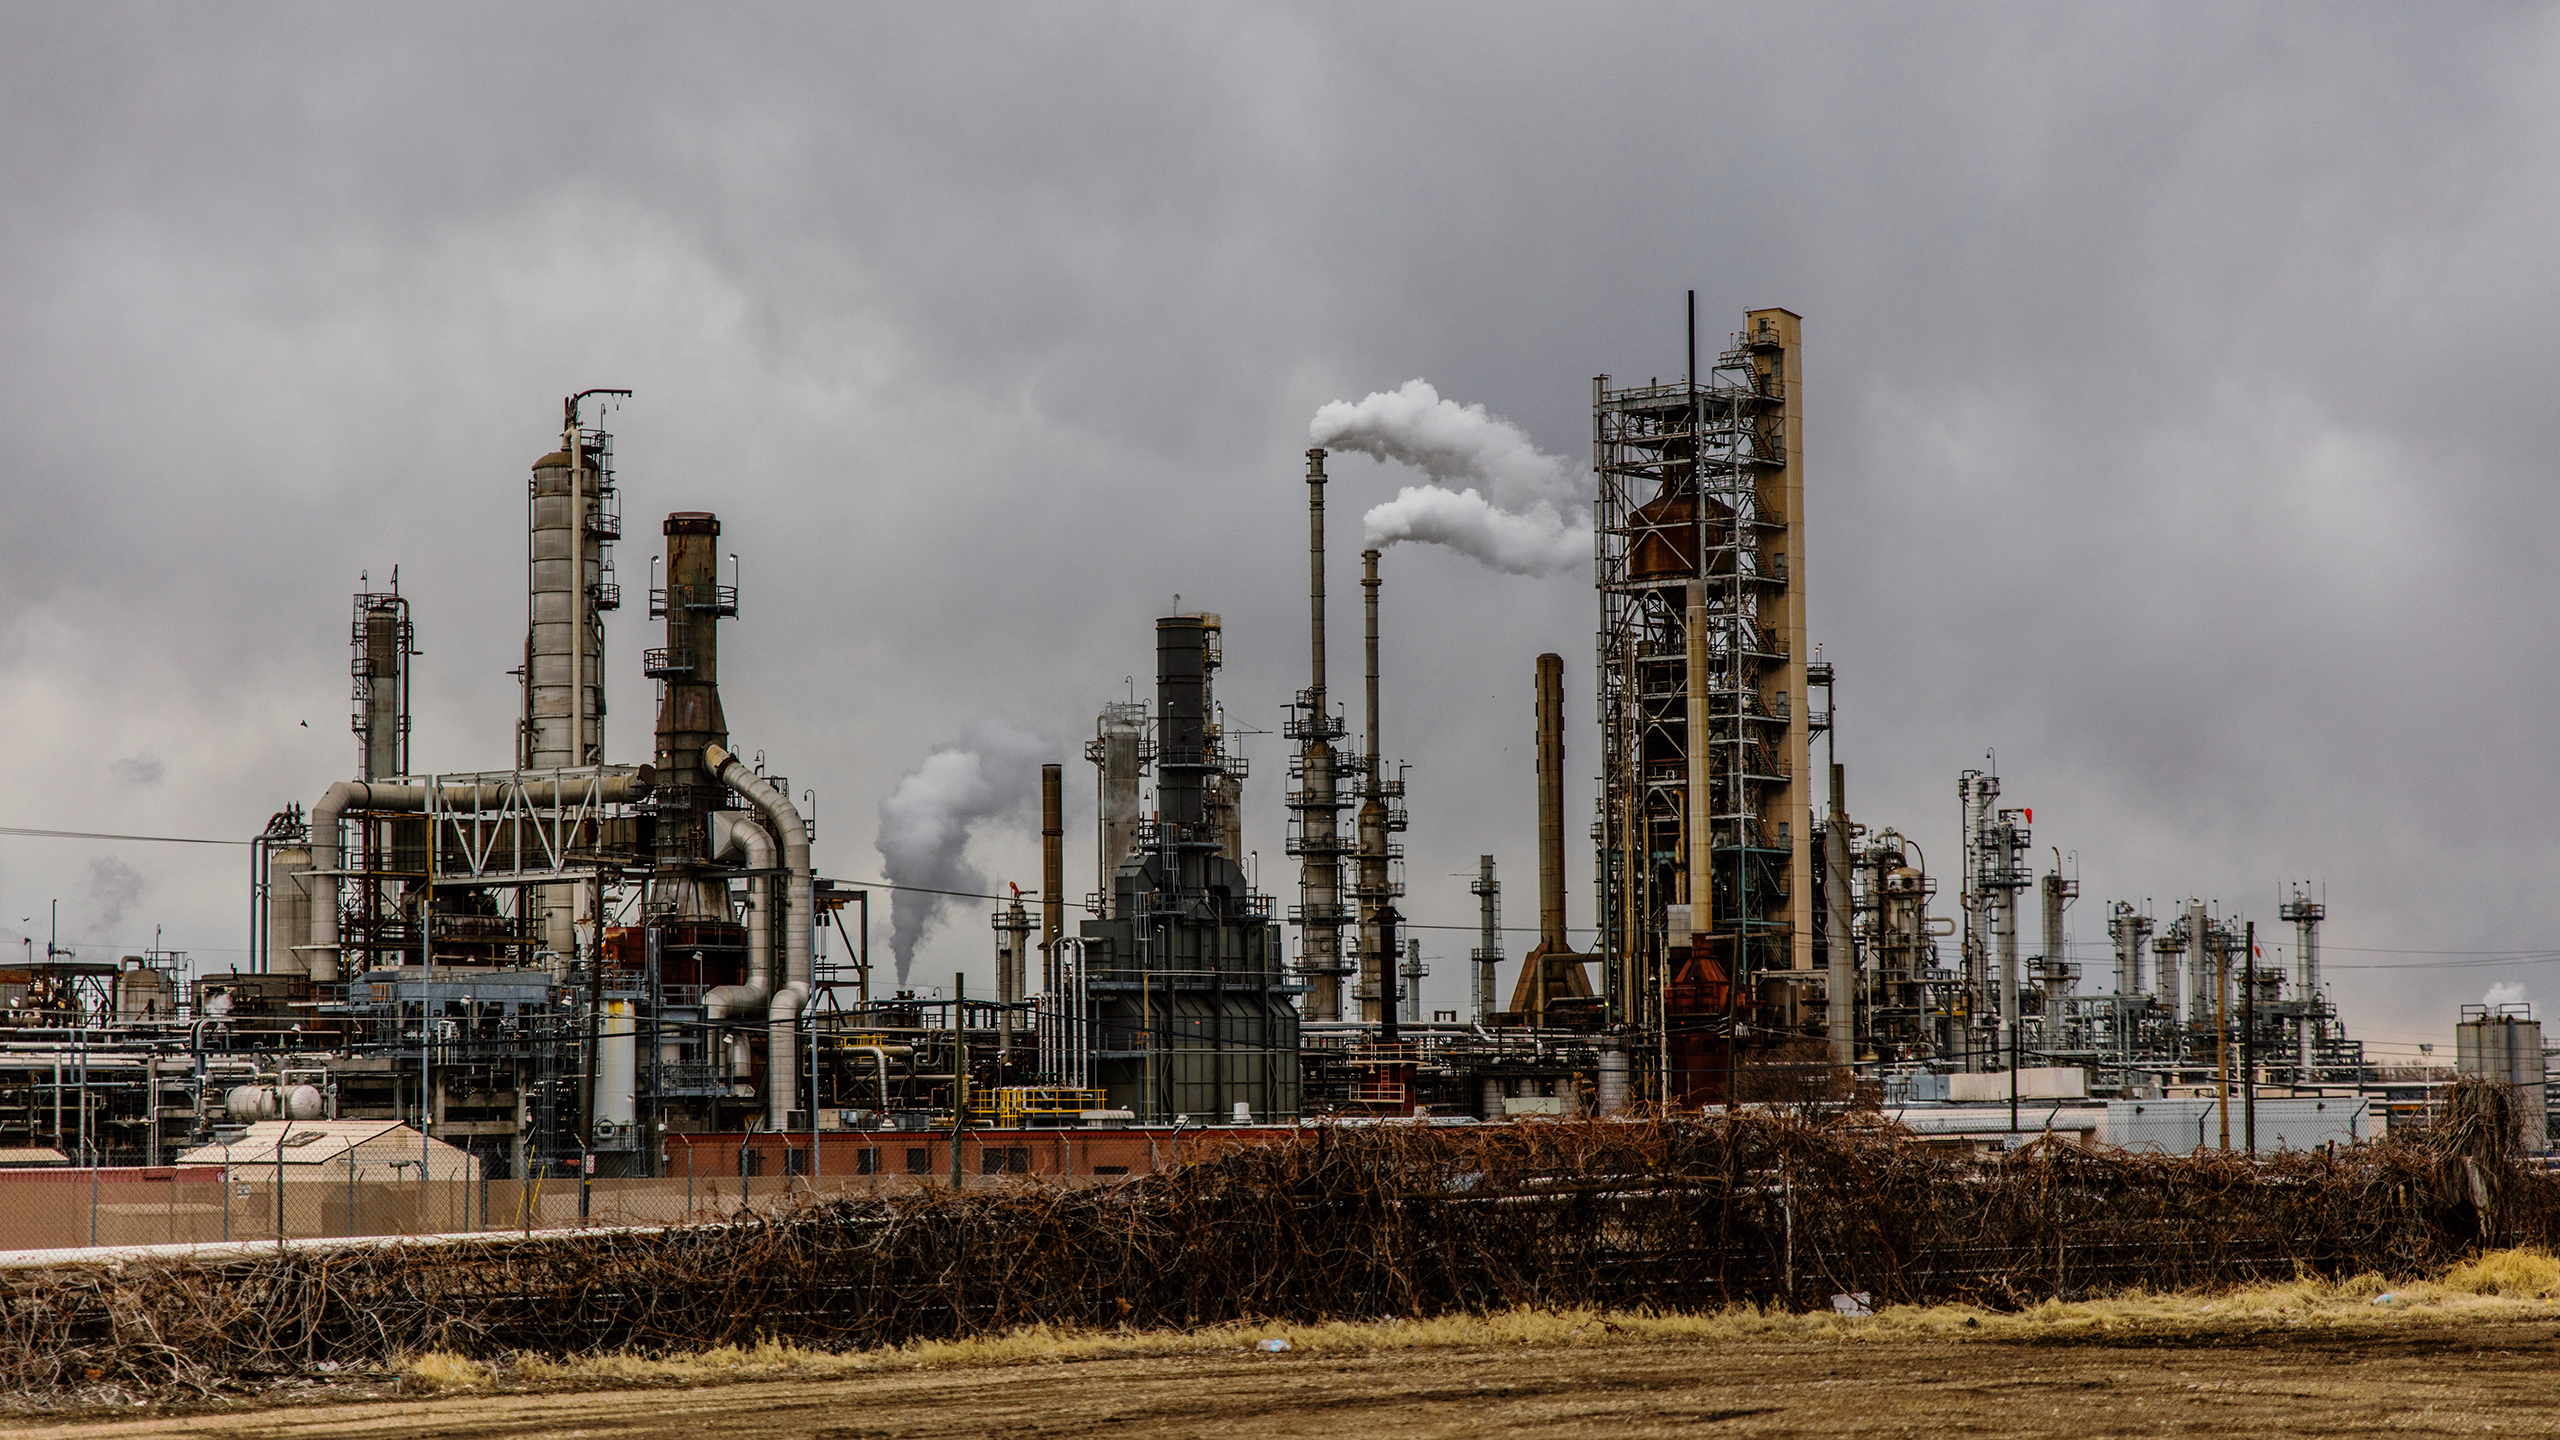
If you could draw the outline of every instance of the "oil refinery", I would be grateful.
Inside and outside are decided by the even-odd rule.
[[[2194,900],[2158,909],[2102,901],[2113,971],[2085,975],[2064,941],[2079,877],[1987,769],[1954,775],[1964,850],[1931,862],[1892,817],[1853,813],[1829,666],[1809,645],[1802,322],[1763,308],[1704,361],[1675,383],[1592,382],[1595,686],[1587,713],[1565,691],[1562,656],[1524,654],[1504,683],[1535,756],[1515,795],[1537,818],[1535,940],[1511,955],[1499,908],[1511,857],[1481,856],[1462,1011],[1426,1015],[1405,897],[1406,763],[1382,748],[1381,550],[1359,552],[1364,667],[1355,710],[1328,669],[1327,450],[1305,453],[1310,616],[1305,681],[1276,719],[1288,756],[1284,853],[1297,868],[1288,904],[1258,889],[1238,752],[1216,692],[1226,640],[1218,613],[1174,612],[1154,621],[1155,693],[1099,705],[1092,736],[1096,833],[1069,844],[1061,765],[1040,768],[1042,888],[995,901],[993,994],[920,993],[876,983],[871,907],[882,886],[822,873],[813,797],[755,751],[762,699],[729,714],[719,682],[723,646],[756,645],[716,513],[665,513],[645,592],[657,706],[647,752],[607,731],[604,626],[623,606],[613,550],[625,537],[612,440],[576,394],[526,483],[527,614],[515,750],[470,773],[417,774],[409,762],[415,625],[398,587],[355,594],[348,626],[356,768],[317,796],[285,798],[252,845],[250,963],[191,975],[155,953],[108,965],[50,953],[0,977],[13,999],[0,1067],[0,1146],[50,1147],[93,1164],[156,1165],[270,1119],[404,1122],[473,1156],[485,1175],[661,1177],[703,1150],[740,1174],[957,1174],[966,1133],[990,1170],[1116,1174],[1150,1167],[1166,1130],[1239,1141],[1317,1120],[1489,1120],[1812,1099],[1925,1109],[2007,1099],[1939,1130],[2015,1134],[2021,1097],[2049,1107],[2166,1104],[2390,1099],[2330,1001],[2318,968],[2326,898],[2302,888],[2264,919],[2291,928],[2291,968],[2262,964],[2257,921]],[[1592,893],[1568,894],[1566,777],[1596,771]],[[1586,905],[1594,945],[1577,951],[1568,914]]]

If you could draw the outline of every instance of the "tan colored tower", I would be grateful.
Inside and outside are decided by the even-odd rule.
[[[1776,403],[1756,411],[1756,450],[1776,463],[1758,468],[1758,518],[1761,527],[1762,633],[1775,640],[1775,661],[1760,668],[1760,698],[1765,709],[1785,722],[1773,731],[1780,778],[1760,790],[1763,831],[1792,857],[1784,915],[1790,931],[1791,969],[1809,972],[1813,967],[1812,820],[1806,668],[1809,651],[1804,600],[1803,503],[1800,318],[1789,310],[1772,308],[1748,312],[1742,346],[1763,394],[1774,394]]]

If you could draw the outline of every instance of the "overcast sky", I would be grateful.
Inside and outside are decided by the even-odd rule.
[[[1986,755],[2083,877],[2072,940],[2103,990],[2105,903],[2202,895],[2270,930],[2285,878],[2326,884],[2330,973],[2352,1028],[2398,1058],[2503,979],[2560,1002],[2560,964],[2481,965],[2555,939],[2553,566],[2560,275],[2560,16],[2529,6],[246,6],[7,5],[0,19],[0,737],[0,825],[241,838],[349,772],[347,597],[397,564],[419,626],[416,769],[504,767],[523,631],[523,483],[571,389],[635,388],[613,419],[630,523],[620,574],[636,590],[668,509],[717,510],[743,566],[744,614],[722,643],[736,745],[817,794],[821,870],[875,878],[880,801],[935,748],[988,721],[1045,738],[1088,817],[1093,712],[1152,666],[1151,619],[1175,602],[1225,614],[1229,722],[1273,731],[1305,672],[1301,455],[1316,407],[1420,378],[1516,422],[1549,452],[1588,457],[1590,377],[1677,374],[1685,289],[1715,338],[1759,305],[1803,314],[1810,623],[1840,672],[1839,752],[1859,819],[1914,835],[1954,892],[1957,772]],[[1540,650],[1566,655],[1572,769],[1593,769],[1589,574],[1530,580],[1411,546],[1387,559],[1387,748],[1411,760],[1410,914],[1466,926],[1475,856],[1499,857],[1513,923],[1535,921],[1529,677]],[[0,930],[119,951],[165,936],[221,969],[246,945],[246,854],[239,849],[0,839]],[[1336,684],[1357,676],[1356,515],[1416,475],[1348,458],[1335,465]],[[612,758],[649,758],[648,624],[636,605],[610,623]],[[1278,737],[1253,737],[1247,828],[1267,888],[1286,892]],[[917,982],[993,973],[982,906],[927,935]],[[984,826],[969,854],[988,879],[1037,884],[1034,821]],[[1467,934],[1427,930],[1432,1008],[1458,1007]],[[1587,847],[1576,846],[1574,922],[1590,920]],[[1069,888],[1093,886],[1080,825]]]

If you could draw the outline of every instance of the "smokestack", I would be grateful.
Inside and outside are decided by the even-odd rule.
[[[1379,780],[1380,748],[1379,625],[1378,596],[1380,584],[1378,569],[1381,552],[1375,548],[1362,551],[1365,617],[1366,675],[1366,721],[1365,752],[1371,791],[1375,791]]]
[[[1342,845],[1340,834],[1339,754],[1334,743],[1344,732],[1332,714],[1327,681],[1324,470],[1325,449],[1307,451],[1310,540],[1310,685],[1296,700],[1297,717],[1287,723],[1288,736],[1299,741],[1299,787],[1290,800],[1296,823],[1290,851],[1301,858],[1299,920],[1301,940],[1299,967],[1306,978],[1305,1019],[1336,1022],[1343,1017],[1341,932],[1343,922]]]
[[[1366,658],[1365,785],[1358,817],[1358,884],[1360,952],[1358,990],[1362,1021],[1385,1025],[1391,1034],[1395,1021],[1394,1010],[1388,999],[1394,984],[1387,839],[1388,823],[1380,751],[1378,592],[1380,551],[1374,548],[1362,551]]]
[[[1042,842],[1042,923],[1043,991],[1054,988],[1057,943],[1063,932],[1063,856],[1062,765],[1050,762],[1041,768]]]
[[[1550,953],[1568,950],[1564,868],[1563,805],[1562,656],[1549,652],[1536,658],[1535,686],[1539,845],[1539,904],[1541,943]]]

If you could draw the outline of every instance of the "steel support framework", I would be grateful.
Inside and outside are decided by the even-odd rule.
[[[1755,311],[1749,327],[1700,379],[1612,390],[1606,375],[1594,381],[1597,565],[1601,612],[1597,675],[1603,754],[1598,867],[1606,1003],[1613,1023],[1658,1033],[1670,952],[1690,942],[1673,931],[1674,907],[1686,907],[1693,928],[1713,934],[1744,1004],[1762,976],[1809,968],[1810,926],[1800,912],[1811,891],[1804,850],[1813,827],[1798,779],[1803,760],[1800,576],[1788,573],[1802,484],[1791,461],[1795,411],[1787,392],[1794,316]],[[1710,852],[1702,866],[1691,854],[1690,691],[1704,691]],[[1705,676],[1690,675],[1692,607],[1703,625]],[[1724,1017],[1683,1021],[1723,1029]]]

